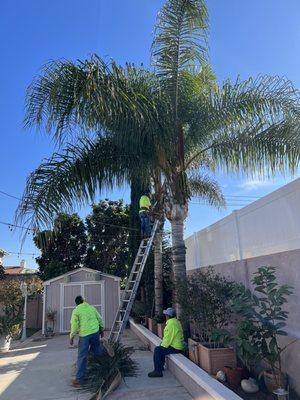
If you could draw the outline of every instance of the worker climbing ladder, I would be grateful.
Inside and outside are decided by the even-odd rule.
[[[150,237],[142,240],[139,247],[131,272],[127,281],[126,287],[124,291],[123,296],[120,302],[120,305],[115,317],[113,325],[110,332],[109,339],[112,343],[118,341],[119,337],[122,333],[125,328],[128,321],[131,310],[139,287],[140,282],[145,266],[148,257],[150,252],[157,229],[159,225],[159,221],[155,219],[152,229]]]

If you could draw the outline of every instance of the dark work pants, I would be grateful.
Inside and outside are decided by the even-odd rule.
[[[175,348],[171,347],[166,348],[161,346],[157,346],[154,351],[154,357],[153,355],[154,363],[154,370],[159,373],[162,373],[165,362],[165,357],[170,354],[175,354],[182,353],[182,351],[174,349]]]
[[[93,356],[98,356],[103,355],[105,351],[101,342],[99,338],[99,332],[93,334],[85,336],[79,337],[78,350],[77,370],[76,379],[81,383],[83,383],[84,378],[86,370],[87,358],[89,351],[95,355]]]
[[[142,238],[149,236],[150,236],[151,232],[151,225],[150,216],[148,211],[144,211],[140,213],[141,230],[141,234]]]

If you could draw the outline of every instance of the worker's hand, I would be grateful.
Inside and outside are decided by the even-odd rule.
[[[104,336],[104,332],[103,331],[99,331],[99,335],[102,339]]]
[[[70,346],[73,346],[74,344],[74,338],[70,338]]]

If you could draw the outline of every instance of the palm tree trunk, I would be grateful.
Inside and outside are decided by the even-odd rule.
[[[187,214],[187,207],[183,205],[177,204],[173,204],[172,207],[170,222],[171,222],[172,240],[172,257],[174,277],[174,295],[176,302],[176,308],[177,316],[180,317],[181,315],[181,308],[177,301],[176,285],[177,281],[181,280],[186,278],[186,250],[185,243],[183,238],[184,230],[184,222],[186,218]]]
[[[155,305],[155,315],[160,316],[163,314],[163,272],[162,249],[162,240],[163,222],[159,227],[154,240],[154,283]]]

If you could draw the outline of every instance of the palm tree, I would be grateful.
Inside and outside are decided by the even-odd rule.
[[[207,64],[207,9],[204,0],[167,0],[158,17],[152,51],[153,70],[149,71],[130,65],[122,67],[113,62],[108,65],[97,56],[75,63],[63,61],[49,63],[29,89],[27,98],[26,121],[27,126],[46,124],[47,129],[59,140],[64,140],[65,135],[75,131],[86,132],[97,132],[96,139],[86,138],[47,163],[30,178],[19,213],[24,216],[31,212],[37,224],[73,201],[85,201],[105,184],[112,187],[130,173],[122,164],[112,163],[115,153],[100,150],[101,159],[93,152],[107,135],[113,136],[115,145],[124,152],[123,158],[127,160],[133,154],[139,155],[135,160],[139,166],[148,165],[152,171],[158,168],[164,181],[166,214],[171,223],[172,231],[172,255],[175,280],[185,277],[185,247],[183,237],[183,229],[188,210],[189,199],[195,189],[210,202],[219,204],[221,198],[218,186],[210,177],[220,168],[228,172],[256,173],[269,175],[279,171],[295,171],[299,161],[299,96],[290,81],[276,77],[263,76],[245,81],[227,82],[218,87],[212,70]],[[77,157],[86,157],[85,150],[91,151],[87,164],[71,164]],[[69,168],[80,177],[71,184],[71,176],[67,171],[63,180],[60,175]]]

